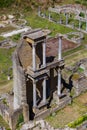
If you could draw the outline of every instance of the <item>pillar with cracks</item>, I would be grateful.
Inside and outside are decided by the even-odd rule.
[[[58,72],[58,80],[57,93],[59,97],[61,94],[61,69],[59,67]],[[60,34],[59,39],[59,43],[58,56],[58,60],[61,61],[62,57],[62,36]]]

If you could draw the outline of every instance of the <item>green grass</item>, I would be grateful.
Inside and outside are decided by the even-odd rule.
[[[69,39],[75,38],[79,38],[79,35],[71,34],[69,35],[68,36]]]
[[[49,12],[50,14],[52,19],[56,22],[60,21],[60,16],[62,21],[62,22],[65,26],[66,22],[66,16],[63,14],[65,13],[61,13],[59,14],[55,12],[51,12],[47,10],[41,12],[44,13],[48,18],[49,16]],[[69,14],[68,17],[68,24],[72,25],[73,23],[74,25],[74,27],[79,28],[79,20],[73,19],[75,18],[75,14],[71,13],[69,18]],[[81,27],[80,28],[84,30],[85,30],[86,26],[86,23],[85,22],[81,22]],[[85,14],[81,12],[80,15],[82,18],[84,14],[85,16]]]
[[[10,130],[9,126],[8,125],[3,119],[1,115],[0,116],[0,125],[1,127],[5,127],[7,129],[5,130]]]
[[[71,50],[64,52],[63,51],[63,56],[65,56],[73,54],[78,51],[84,49],[84,47],[85,46],[81,45],[80,46]]]
[[[0,28],[0,34],[5,32],[9,32],[14,30],[15,29],[17,28],[10,26],[6,26],[8,27]]]
[[[80,117],[76,120],[75,121],[68,124],[69,127],[71,128],[75,128],[80,125],[85,121],[87,121],[87,114],[84,115]]]
[[[0,36],[0,41],[2,41],[6,39],[2,36]]]
[[[20,39],[21,35],[22,34],[18,34],[14,35],[11,37],[12,41],[16,42]]]
[[[70,66],[74,66],[76,62],[82,59],[87,58],[87,49],[85,48],[80,50],[79,50],[73,53],[73,52],[68,55],[65,57],[64,56],[65,61],[65,65]]]
[[[79,67],[78,70],[78,72],[82,73],[83,71],[84,73],[84,69]]]
[[[12,57],[12,53],[14,50],[14,48],[10,49],[4,49],[0,48],[0,83],[7,81],[7,75],[10,74],[12,75],[12,72],[10,68],[12,67],[12,59],[11,61]]]
[[[80,117],[86,114],[87,112],[87,108],[86,103],[87,105],[87,100],[86,95],[87,97],[87,92],[74,99],[72,104],[67,106],[63,109],[62,108],[59,112],[58,110],[55,114],[52,114],[45,119],[47,121],[48,121],[49,124],[55,128],[59,128],[57,127],[63,128],[69,123],[76,120]]]
[[[37,28],[50,29],[52,31],[51,35],[54,36],[56,35],[54,34],[61,33],[63,34],[68,33],[73,31],[75,31],[71,29],[66,27],[59,24],[54,23],[49,21],[46,19],[45,19],[38,17],[34,12],[32,15],[32,13],[27,17],[26,18],[27,22],[28,20],[28,25],[32,27],[33,28]]]

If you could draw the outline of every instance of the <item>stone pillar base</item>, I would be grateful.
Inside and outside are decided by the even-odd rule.
[[[60,104],[60,102],[64,102],[62,101],[66,100],[67,96],[68,98],[69,96],[65,94],[57,95],[57,92],[54,92],[53,95],[53,101],[54,99],[56,104]]]
[[[37,114],[39,110],[38,109],[37,107],[33,107],[33,111],[36,115]]]

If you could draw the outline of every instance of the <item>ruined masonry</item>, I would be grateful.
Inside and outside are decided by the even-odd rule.
[[[36,118],[45,117],[50,114],[49,111],[49,107],[51,107],[52,103],[52,99],[53,101],[54,97],[57,103],[57,107],[54,111],[58,109],[59,109],[58,103],[61,104],[61,100],[63,96],[63,93],[61,93],[61,74],[62,70],[64,67],[64,61],[62,58],[62,37],[60,34],[58,37],[58,48],[55,50],[50,49],[50,48],[47,43],[50,41],[46,38],[46,34],[43,30],[39,29],[37,29],[28,32],[22,35],[21,44],[19,45],[14,53],[13,58],[13,65],[14,85],[14,108],[15,110],[23,106],[23,112],[25,121],[31,120]],[[55,52],[56,50],[56,55],[54,55],[53,51]],[[62,101],[62,103],[64,107],[64,103]]]

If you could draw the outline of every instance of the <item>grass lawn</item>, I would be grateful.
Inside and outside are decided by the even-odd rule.
[[[70,122],[74,121],[75,120],[79,117],[86,113],[87,113],[87,97],[86,99],[87,95],[87,92],[74,99],[72,104],[67,106],[63,109],[62,109],[55,114],[48,116],[45,120],[49,122],[50,125],[56,128],[61,127],[59,128],[63,127],[62,128]]]
[[[0,94],[8,93],[12,90],[13,84],[13,80],[9,81],[7,81],[3,83],[0,83]]]
[[[13,29],[17,29],[16,28],[9,25],[10,26],[3,27],[5,28],[0,28],[0,34],[3,33],[9,32],[15,30]]]
[[[87,49],[85,48],[81,50],[79,50],[79,51],[75,53],[71,53],[71,55],[64,58],[65,60],[65,64],[67,65],[71,65],[72,66],[73,65],[78,61],[82,59],[87,58]]]
[[[28,25],[32,27],[33,28],[37,28],[50,29],[52,32],[52,34],[50,35],[54,36],[58,33],[66,34],[67,33],[75,31],[74,30],[70,28],[68,28],[62,25],[54,23],[55,22],[50,22],[49,20],[42,18],[38,17],[35,13],[31,13],[31,15],[29,12],[29,16],[26,17],[27,22],[28,20]]]
[[[7,76],[8,74],[12,75],[12,68],[11,70],[12,64],[12,55],[11,57],[13,50],[14,52],[14,48],[10,49],[4,49],[0,48],[0,86],[2,82],[3,83],[7,81]]]

